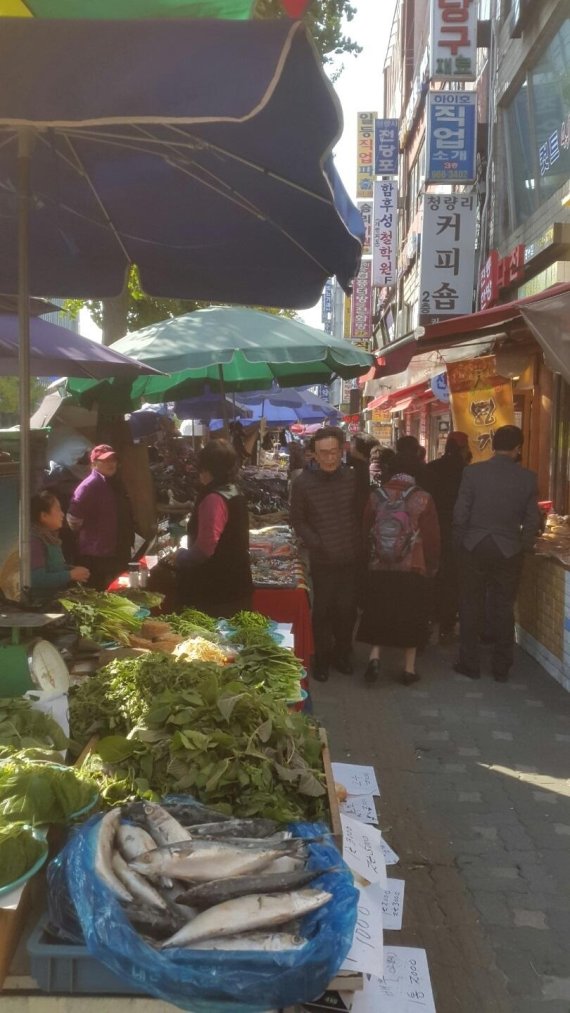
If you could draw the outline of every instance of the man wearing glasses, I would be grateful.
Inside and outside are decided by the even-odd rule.
[[[291,494],[291,525],[308,550],[313,588],[313,629],[315,644],[315,661],[312,676],[319,681],[327,681],[330,665],[343,674],[352,674],[352,639],[356,613],[356,583],[360,536],[356,477],[353,470],[343,465],[344,433],[333,426],[318,430],[314,437],[317,470],[305,470],[293,480]]]

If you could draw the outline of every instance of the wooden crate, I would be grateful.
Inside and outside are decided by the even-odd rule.
[[[338,801],[335,789],[335,783],[332,769],[330,753],[327,734],[325,728],[319,727],[319,735],[322,745],[322,756],[328,799],[329,816],[332,833],[335,843],[342,855],[343,838],[342,826]]]
[[[34,877],[26,883],[16,908],[12,909],[0,908],[0,991],[1,991],[25,926],[33,901],[35,885],[34,880],[38,877]]]

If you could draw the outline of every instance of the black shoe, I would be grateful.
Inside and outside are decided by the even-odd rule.
[[[481,676],[480,671],[470,669],[461,662],[459,661],[453,665],[453,670],[457,673],[465,676],[471,679],[479,679]]]
[[[372,684],[377,680],[380,674],[380,659],[371,659],[368,663],[367,667],[364,673],[364,678],[367,683]]]
[[[315,663],[312,672],[312,678],[320,682],[324,682],[328,681],[329,677],[329,669],[328,665],[321,663]]]
[[[342,654],[332,663],[335,670],[342,674],[349,675],[353,674],[354,668],[350,655]]]
[[[409,686],[419,681],[421,677],[418,673],[414,672],[410,672],[403,670],[398,677],[398,681],[405,686]]]

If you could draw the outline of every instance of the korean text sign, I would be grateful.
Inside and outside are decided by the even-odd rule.
[[[430,12],[431,16],[430,36],[431,40],[430,59],[430,79],[435,80],[451,81],[456,80],[474,80],[476,76],[477,20],[477,0],[430,0],[431,6]]]
[[[374,204],[372,238],[372,285],[381,287],[396,284],[397,234],[397,212],[398,186],[396,181],[385,180],[374,182]]]
[[[374,172],[374,125],[376,118],[376,112],[357,112],[357,182],[356,197],[364,199],[371,197],[373,188]]]
[[[397,119],[375,119],[375,175],[398,175],[398,166],[399,144],[398,130],[399,124]]]
[[[471,313],[473,308],[477,199],[475,194],[440,194],[424,193],[423,198],[423,224],[421,249],[419,325],[434,323],[447,318]]]
[[[354,280],[351,301],[352,312],[351,317],[351,339],[367,339],[371,337],[372,333],[371,282],[371,275],[372,265],[370,259],[362,260],[359,273]]]
[[[427,146],[427,161],[426,182],[431,183],[457,182],[466,183],[476,181],[477,92],[430,91],[428,95]]]
[[[371,200],[358,200],[357,206],[363,220],[365,229],[365,236],[362,251],[362,256],[370,256],[372,253],[372,240],[371,242],[372,232],[373,204]]]

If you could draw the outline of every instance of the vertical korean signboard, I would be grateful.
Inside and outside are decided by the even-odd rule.
[[[375,119],[375,175],[398,176],[399,139],[398,132],[399,124],[397,119]]]
[[[372,200],[361,201],[360,199],[357,203],[357,207],[360,213],[364,223],[365,235],[362,250],[362,256],[370,256],[372,253],[372,233],[373,205]]]
[[[454,429],[467,433],[469,440],[469,446],[475,462],[489,458],[492,453],[492,442],[494,434],[499,427],[514,424],[514,409],[512,384],[511,380],[497,374],[495,355],[491,355],[469,360],[465,360],[448,364],[447,370]]]
[[[472,312],[473,306],[477,201],[476,195],[454,194],[443,195],[427,193],[423,195],[423,224],[421,248],[420,293],[420,325],[434,323],[444,319]]]
[[[430,44],[430,79],[443,81],[476,80],[477,16],[477,0],[430,0],[431,5]]]
[[[474,182],[476,178],[477,96],[476,92],[438,91],[430,91],[428,97],[426,183],[465,183]]]
[[[380,287],[396,284],[397,232],[397,208],[398,188],[397,181],[385,181],[376,181],[374,185],[374,205],[372,239],[372,285]]]
[[[350,338],[359,341],[370,339],[372,333],[371,286],[371,260],[362,260],[359,273],[353,283],[353,290],[351,300],[352,306]]]
[[[376,118],[376,112],[358,112],[357,117],[357,179],[356,198],[370,199],[372,195],[374,175],[374,126]]]

